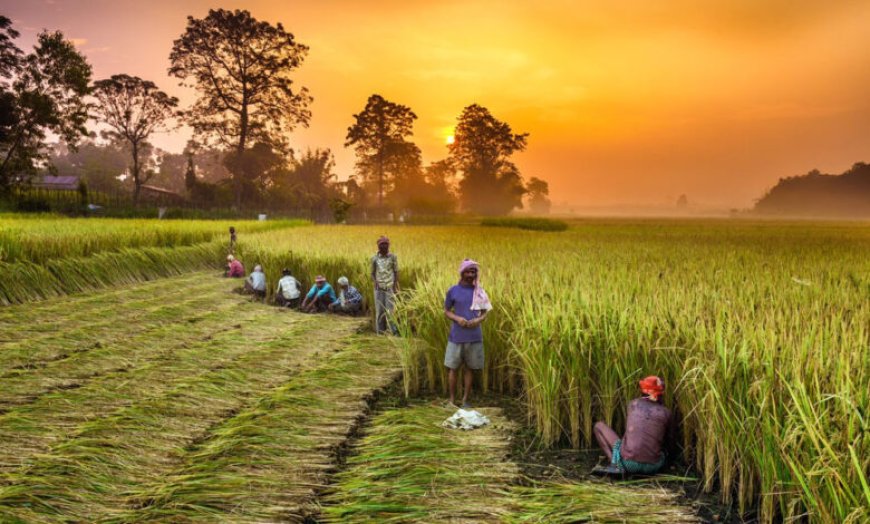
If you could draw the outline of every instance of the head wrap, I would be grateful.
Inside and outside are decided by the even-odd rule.
[[[321,275],[317,275],[315,278],[315,283],[319,283],[326,282],[326,278]]]
[[[338,278],[337,283],[342,286],[346,286],[349,285],[349,281],[347,277],[343,276]]]
[[[641,392],[649,397],[653,401],[658,401],[665,389],[665,385],[663,380],[657,376],[649,376],[639,381],[639,385]]]
[[[260,264],[256,264],[253,270],[253,271],[258,272],[262,272],[262,267]]]
[[[460,265],[459,271],[460,279],[460,284],[462,281],[462,276],[465,271],[471,268],[478,270],[473,284],[474,288],[471,310],[490,310],[493,308],[487,294],[480,283],[480,268],[478,263],[470,259],[465,259]]]
[[[377,245],[379,246],[383,244],[390,244],[390,239],[389,241],[388,237],[382,235],[377,241]]]
[[[284,275],[291,275],[291,270],[288,268],[283,268],[282,273]]]
[[[231,261],[230,262],[234,260],[234,256],[232,254],[228,254],[230,255],[227,255],[227,261]]]

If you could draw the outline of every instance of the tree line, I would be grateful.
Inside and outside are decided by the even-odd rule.
[[[58,172],[85,175],[92,189],[123,189],[131,192],[134,204],[138,204],[143,186],[151,184],[177,191],[196,204],[304,210],[313,217],[329,213],[340,219],[349,212],[441,214],[458,211],[497,216],[523,206],[524,197],[535,213],[549,211],[548,183],[535,177],[526,182],[511,157],[527,147],[528,133],[516,133],[482,106],[473,103],[461,111],[446,157],[424,166],[420,148],[412,141],[416,115],[410,108],[373,93],[360,113],[354,114],[343,144],[356,152],[355,172],[347,181],[338,181],[332,152],[325,148],[295,152],[289,143],[293,130],[310,125],[312,97],[307,89],[296,85],[293,78],[309,50],[281,25],[256,20],[248,11],[215,9],[202,18],[188,17],[186,30],[172,43],[168,73],[197,94],[192,106],[185,108],[151,81],[122,73],[92,82],[92,69],[83,55],[59,32],[41,32],[32,52],[25,54],[14,42],[19,35],[8,18],[0,16],[0,192],[28,183],[38,172]],[[175,131],[183,123],[191,127],[194,135],[181,155],[155,149],[150,139],[155,133]],[[100,133],[86,127],[90,121]]]

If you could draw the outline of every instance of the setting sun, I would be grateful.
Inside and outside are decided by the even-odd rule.
[[[446,138],[446,143],[449,144],[453,144],[455,140],[455,137],[452,135],[448,135]]]

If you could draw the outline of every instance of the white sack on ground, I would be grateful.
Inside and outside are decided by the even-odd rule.
[[[490,420],[484,415],[475,410],[458,409],[454,414],[443,422],[442,426],[446,428],[453,429],[472,430],[489,424]]]

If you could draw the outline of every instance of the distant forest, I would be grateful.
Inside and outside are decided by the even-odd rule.
[[[870,164],[859,162],[840,175],[824,174],[815,169],[804,175],[783,178],[756,203],[754,210],[757,214],[787,216],[845,218],[870,217]]]

